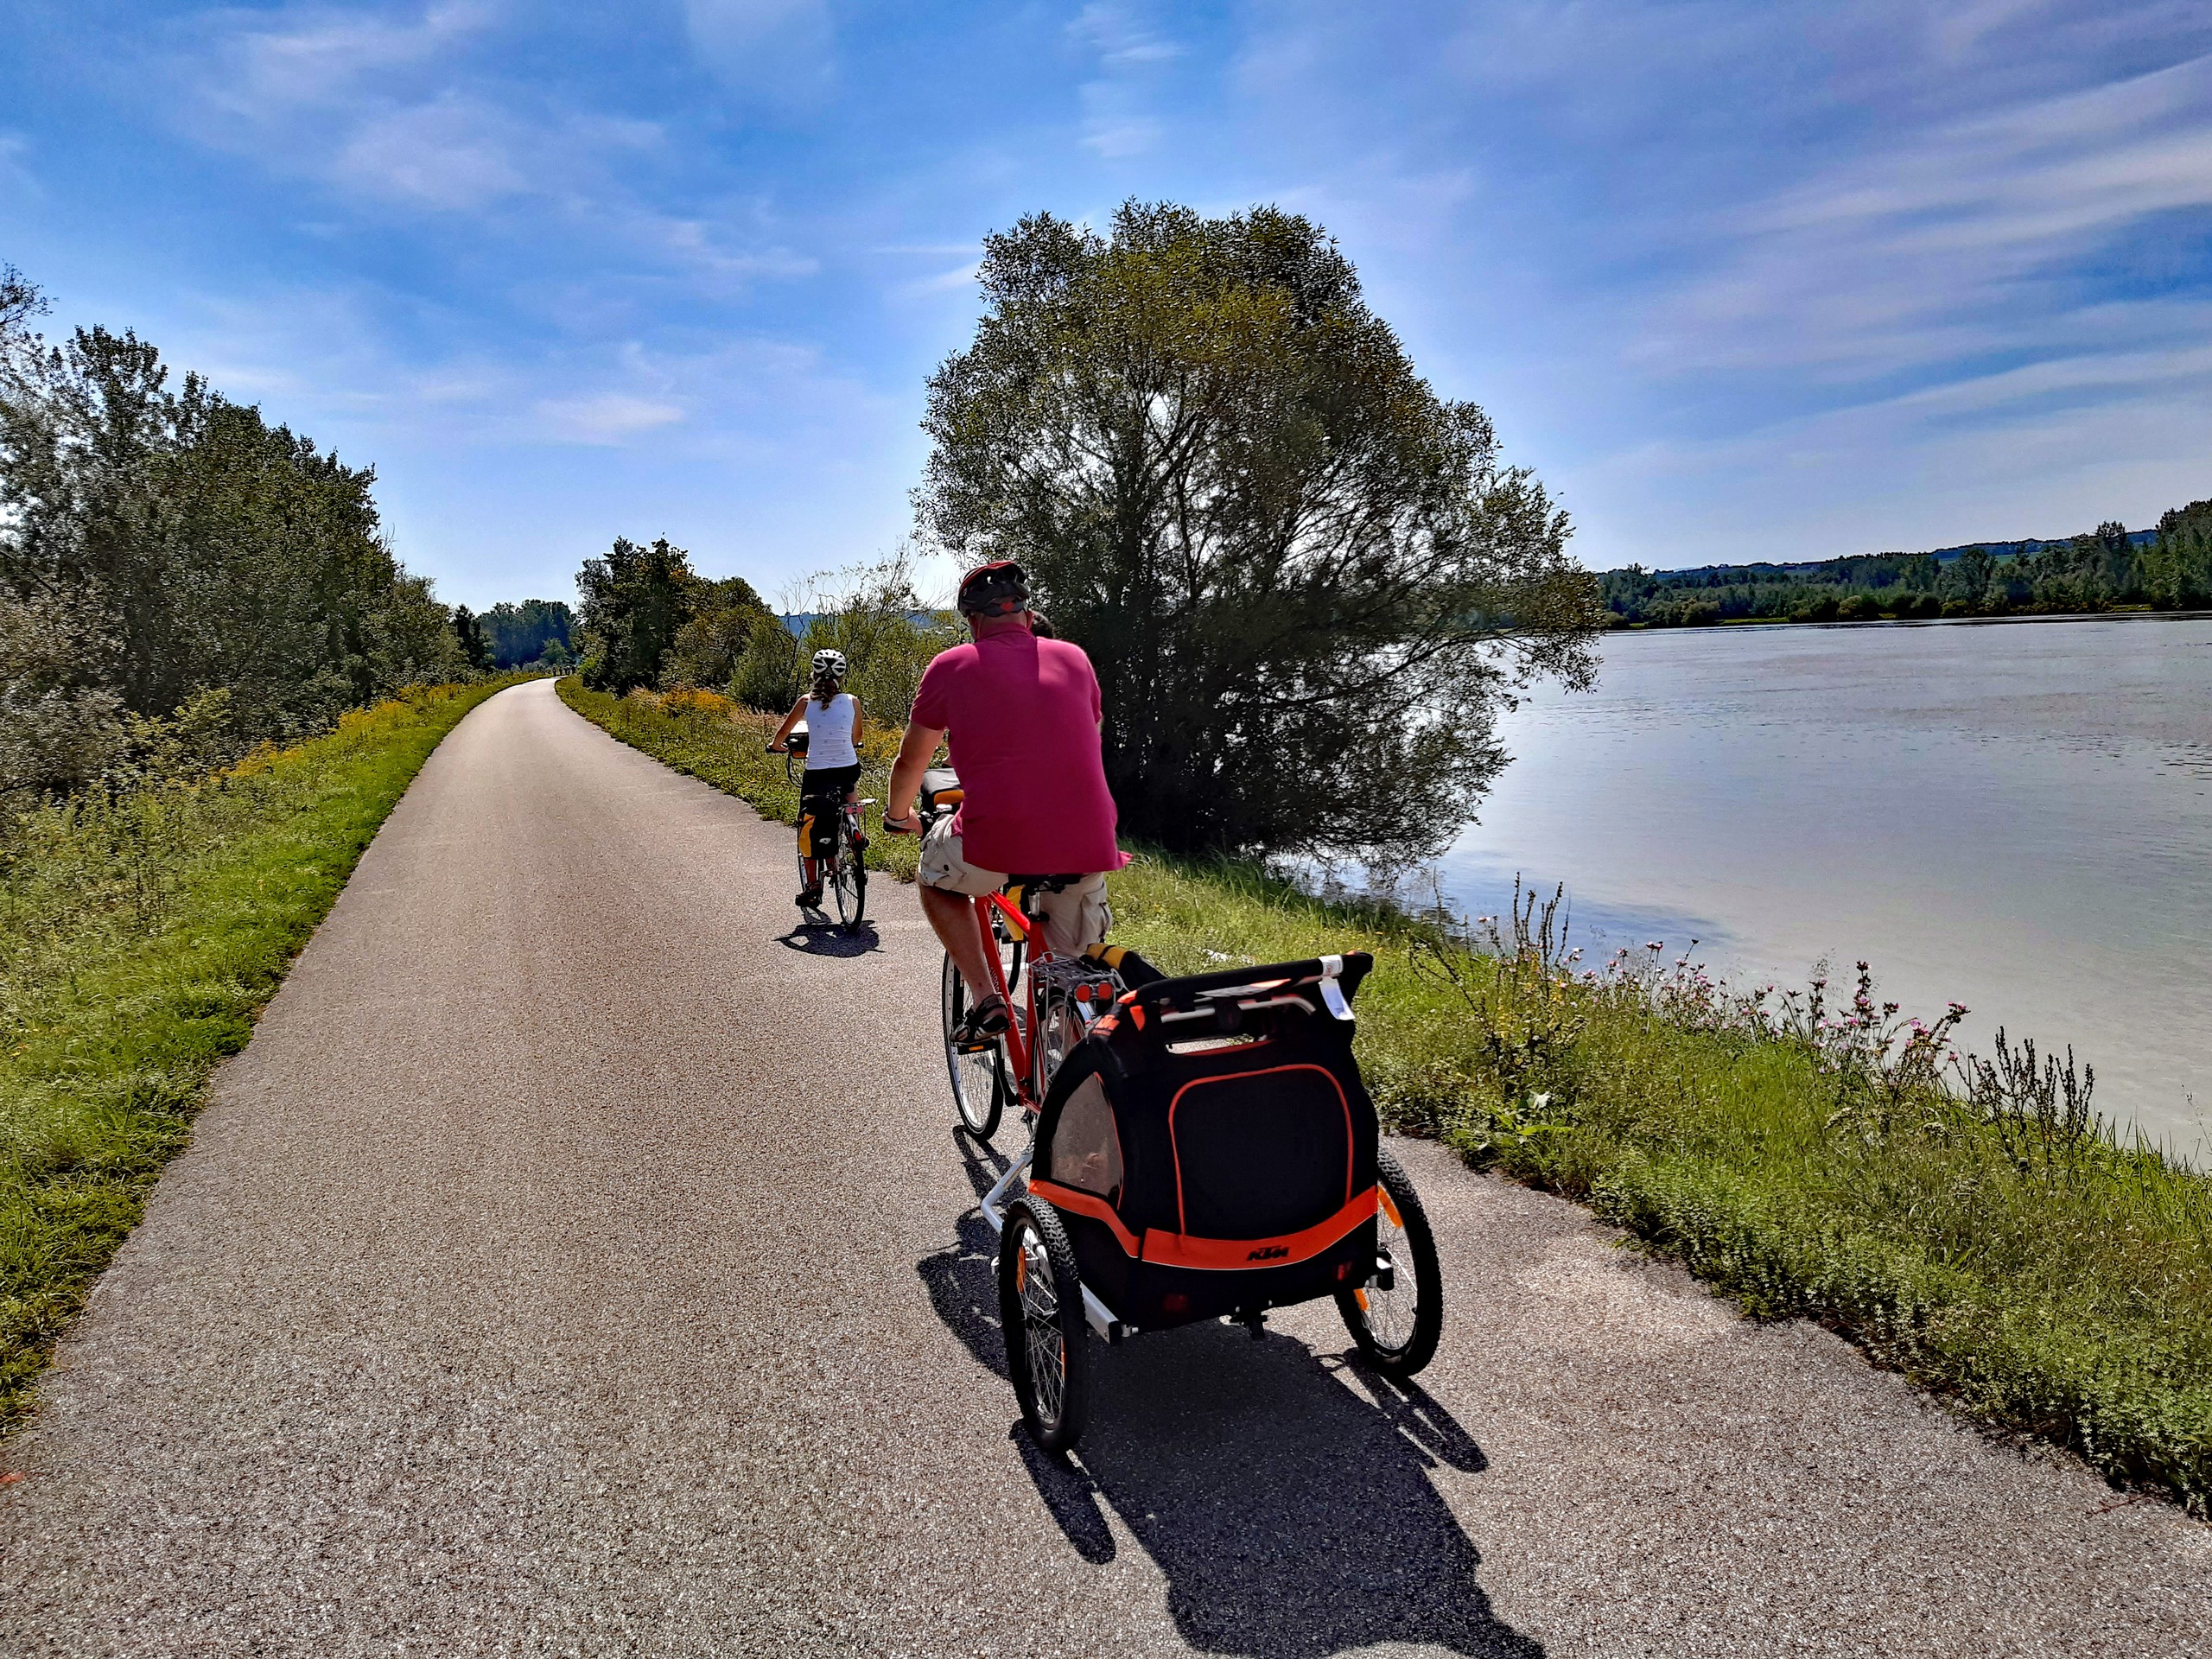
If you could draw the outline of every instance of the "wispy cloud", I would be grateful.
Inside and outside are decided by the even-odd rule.
[[[1668,334],[1645,344],[1654,359],[1670,366],[1805,367],[1847,378],[1926,371],[1963,354],[2058,344],[2077,327],[2069,313],[2107,314],[2110,298],[2081,276],[2080,264],[2171,213],[2212,209],[2212,56],[1908,135],[1736,215],[1719,268],[1694,285],[1671,310]]]
[[[22,133],[0,130],[0,188],[35,194],[38,191],[37,182],[29,162],[31,148],[29,138]]]
[[[499,67],[514,47],[517,19],[486,5],[444,4],[372,16],[315,8],[210,14],[172,40],[161,67],[186,93],[178,118],[201,141],[229,149],[281,175],[306,175],[342,196],[401,213],[476,219],[499,209],[526,215],[533,227],[563,219],[582,241],[620,245],[628,257],[687,270],[709,283],[727,283],[807,275],[816,261],[769,238],[749,238],[758,209],[741,203],[721,216],[659,207],[626,175],[663,162],[668,140],[663,124],[555,99],[512,84]],[[804,7],[760,7],[789,24]]]
[[[345,12],[319,7],[207,13],[173,32],[162,64],[186,95],[181,117],[198,137],[376,196],[442,209],[470,209],[529,188],[526,136],[514,119],[458,84],[455,64],[497,19],[483,6],[446,3],[398,16]]]
[[[725,86],[752,105],[792,111],[817,104],[835,89],[834,29],[825,0],[684,0],[684,13],[693,48]]]
[[[1167,34],[1166,18],[1136,4],[1091,0],[1068,26],[1069,35],[1093,57],[1098,72],[1078,89],[1084,113],[1084,143],[1102,157],[1115,161],[1146,154],[1158,147],[1169,124],[1158,106],[1164,92],[1164,70],[1184,55],[1184,49]]]
[[[556,438],[587,445],[615,446],[635,435],[679,423],[685,418],[685,410],[677,404],[619,393],[607,393],[590,397],[541,400],[534,408]]]

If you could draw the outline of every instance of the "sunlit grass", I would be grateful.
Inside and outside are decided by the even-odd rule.
[[[425,690],[343,717],[332,734],[285,749],[262,749],[230,770],[197,781],[49,807],[23,817],[0,842],[0,1429],[22,1415],[47,1352],[133,1224],[161,1166],[185,1144],[213,1068],[246,1044],[254,1020],[423,761],[458,720],[508,681]]]

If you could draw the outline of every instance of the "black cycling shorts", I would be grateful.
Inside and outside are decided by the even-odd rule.
[[[861,768],[856,762],[848,766],[806,769],[802,775],[798,829],[808,848],[807,857],[823,857],[831,850],[835,835],[834,824],[844,798],[856,785]]]

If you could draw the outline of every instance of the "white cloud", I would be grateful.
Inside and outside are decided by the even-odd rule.
[[[677,423],[685,418],[685,410],[677,404],[621,393],[607,393],[584,398],[542,400],[534,406],[535,412],[545,421],[551,434],[560,440],[588,445],[615,446],[639,434]]]
[[[442,4],[371,16],[316,7],[212,13],[175,37],[149,76],[181,99],[176,117],[194,137],[283,176],[309,178],[353,204],[391,213],[473,222],[485,236],[527,240],[556,233],[569,250],[593,247],[621,261],[681,270],[709,291],[813,274],[818,261],[783,244],[759,200],[730,202],[718,213],[690,201],[674,213],[658,204],[651,187],[670,160],[669,134],[659,122],[600,112],[512,82],[504,72],[515,21],[486,5]],[[751,7],[757,25],[775,39],[799,26],[802,5]],[[733,31],[742,7],[729,7],[721,22]]]
[[[1127,3],[1104,3],[1092,0],[1067,28],[1070,37],[1095,54],[1100,73],[1080,86],[1084,144],[1104,160],[1121,160],[1153,152],[1160,147],[1171,126],[1160,107],[1166,67],[1184,55],[1183,48],[1166,34],[1164,25],[1146,16],[1146,8]]]
[[[1666,367],[1808,367],[1840,378],[1926,370],[1947,358],[2049,340],[2055,321],[2064,338],[2072,264],[2163,213],[2212,208],[2212,56],[2153,73],[1912,132],[1737,215],[1721,264],[1663,311],[1646,353]]]
[[[521,149],[512,125],[496,111],[448,94],[432,101],[366,116],[341,139],[328,163],[334,180],[372,195],[439,210],[467,211],[529,190],[531,183],[518,158]]]
[[[21,133],[0,130],[0,189],[19,191],[27,195],[35,196],[43,194],[28,162],[31,148],[29,139]]]
[[[497,22],[494,14],[478,5],[433,5],[406,17],[336,12],[320,7],[262,12],[219,11],[194,21],[173,58],[155,67],[155,73],[183,91],[182,122],[201,141],[249,156],[278,172],[315,175],[346,194],[432,211],[470,211],[537,188],[543,168],[562,149],[473,86],[463,67],[468,52]]]
[[[834,32],[825,0],[685,0],[684,11],[693,49],[723,84],[757,105],[794,109],[814,103],[831,90],[835,81]]]

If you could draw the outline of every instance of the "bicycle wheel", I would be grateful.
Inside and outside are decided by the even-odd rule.
[[[968,1009],[967,988],[949,952],[944,961],[941,987],[943,1027],[951,1087],[960,1122],[973,1137],[987,1141],[999,1127],[1007,1094],[1003,1045],[996,1044],[980,1051],[963,1050],[952,1039]]]
[[[1039,1031],[1033,1045],[1033,1090],[1037,1099],[1041,1102],[1048,1091],[1052,1079],[1072,1048],[1084,1036],[1087,1029],[1072,997],[1057,989],[1046,996],[1038,1014]]]
[[[840,923],[849,932],[856,929],[863,919],[867,880],[860,849],[854,845],[846,826],[842,824],[829,871]]]
[[[1377,1220],[1378,1255],[1387,1255],[1393,1263],[1388,1288],[1372,1283],[1337,1293],[1336,1300],[1348,1330],[1365,1358],[1384,1374],[1402,1380],[1421,1370],[1434,1356],[1441,1332],[1442,1300],[1440,1269],[1429,1224],[1414,1187],[1388,1147],[1377,1147],[1382,1212]]]
[[[1001,1238],[999,1272],[1000,1310],[1009,1370],[1027,1430],[1040,1449],[1057,1455],[1072,1446],[1081,1433],[1087,1409],[1090,1356],[1078,1273],[1071,1245],[1055,1211],[1041,1200],[1028,1198],[1008,1207]]]

